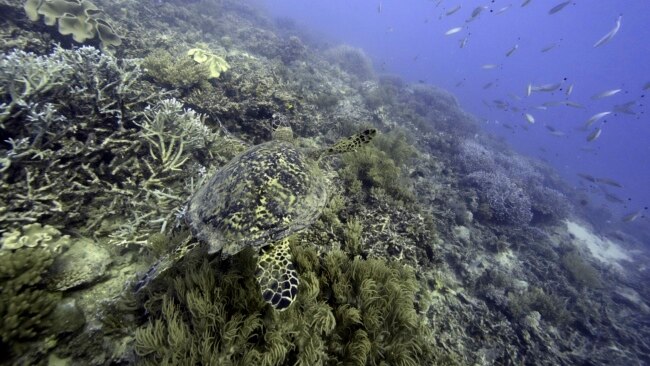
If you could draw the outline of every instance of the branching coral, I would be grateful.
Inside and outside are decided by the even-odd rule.
[[[48,333],[52,321],[48,317],[61,297],[61,293],[46,291],[43,279],[54,260],[55,255],[68,243],[69,239],[54,228],[37,224],[26,225],[22,230],[4,234],[0,243],[0,296],[0,346],[9,348],[12,356],[20,354],[24,347],[23,343],[34,340],[38,336]]]
[[[483,217],[499,223],[515,225],[523,225],[528,224],[531,220],[533,215],[531,209],[530,199],[525,191],[503,174],[499,172],[495,172],[478,171],[468,175],[466,179],[476,189],[483,204],[487,205],[487,210],[483,213]]]

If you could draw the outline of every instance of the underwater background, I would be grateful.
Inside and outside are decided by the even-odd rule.
[[[648,6],[644,1],[404,1],[68,0],[0,0],[0,365],[650,365],[649,191],[650,176],[646,93],[650,92]]]

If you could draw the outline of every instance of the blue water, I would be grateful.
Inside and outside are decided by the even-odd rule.
[[[515,150],[549,161],[573,186],[591,188],[591,200],[605,204],[598,190],[579,178],[576,172],[618,180],[624,187],[607,189],[627,202],[623,205],[607,204],[609,210],[619,215],[643,209],[650,205],[650,131],[646,102],[650,95],[650,90],[643,91],[644,85],[650,81],[650,3],[646,0],[620,0],[574,1],[557,13],[550,15],[548,10],[563,1],[533,0],[523,8],[523,0],[512,1],[338,0],[266,0],[266,6],[273,16],[293,19],[300,25],[332,43],[345,43],[362,48],[371,56],[378,72],[394,73],[411,82],[423,82],[441,87],[455,94],[464,109],[476,116],[487,131],[505,138]],[[585,141],[589,132],[577,130],[589,117],[630,101],[635,101],[634,114],[613,113],[590,127],[602,127],[601,137],[591,142]],[[526,98],[527,84],[539,85],[563,82],[561,89],[553,93],[537,92]],[[542,110],[535,108],[545,102],[569,100],[584,105],[585,109],[557,106]],[[613,28],[619,15],[623,17],[620,29],[610,42],[596,48],[592,46]],[[519,108],[519,112],[499,110],[492,102],[496,98]],[[623,89],[619,94],[594,101],[592,95],[611,89]],[[477,6],[487,6],[475,20],[466,23]],[[445,32],[454,27],[464,27],[461,32],[446,37]],[[528,126],[523,113],[533,114],[536,123]],[[553,136],[545,125],[562,132],[565,136]],[[463,6],[449,17],[444,14],[459,4]],[[553,42],[558,45],[546,53],[540,50]],[[570,83],[574,85],[573,93],[567,97],[565,92]],[[510,57],[505,55],[516,43],[519,47]],[[481,68],[486,64],[497,64],[497,68],[488,70]],[[463,49],[458,45],[466,36],[468,41]],[[496,14],[498,10],[509,5],[513,5],[501,14]],[[644,222],[648,223],[646,208]],[[492,87],[483,89],[491,81]]]

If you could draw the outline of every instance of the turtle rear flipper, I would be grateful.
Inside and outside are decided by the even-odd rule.
[[[299,280],[298,275],[293,265],[289,244],[289,240],[286,238],[268,247],[264,248],[258,260],[256,277],[259,284],[264,301],[271,305],[276,310],[281,311],[285,310],[295,301],[298,291]]]
[[[325,149],[323,153],[324,156],[342,153],[355,151],[361,146],[368,143],[370,141],[376,136],[377,130],[373,128],[367,129],[361,132],[348,137],[342,139],[338,141],[333,145]]]

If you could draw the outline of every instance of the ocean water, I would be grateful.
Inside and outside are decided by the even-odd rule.
[[[650,71],[647,61],[650,57],[648,5],[646,1],[572,1],[554,14],[548,14],[553,7],[564,2],[534,0],[523,6],[524,1],[348,1],[265,1],[266,9],[277,17],[294,19],[298,24],[331,42],[342,42],[364,49],[373,59],[375,66],[384,72],[397,74],[414,83],[426,83],[442,87],[455,95],[463,108],[477,117],[486,131],[502,137],[517,151],[549,162],[570,184],[588,189],[595,206],[604,205],[618,218],[630,212],[646,212],[650,201],[650,164],[647,159],[650,153],[650,125],[647,111]],[[577,172],[618,180],[624,188],[610,190],[624,200],[624,204],[612,204],[602,199],[602,191],[578,177]],[[562,84],[555,92],[534,92],[526,97],[527,85]],[[598,47],[594,44],[613,29],[620,15],[622,19],[620,29],[611,41]],[[613,112],[584,131],[578,130],[593,114],[608,111]],[[545,102],[576,101],[582,108],[561,105],[543,108]],[[591,96],[611,89],[622,89],[613,96],[595,100]],[[595,127],[603,128],[598,140],[587,142],[586,138]],[[632,104],[628,113],[616,112],[615,105]],[[535,118],[535,125],[529,125],[523,113],[530,113]],[[447,31],[456,27],[463,27],[457,34],[445,35]],[[507,103],[505,110],[496,107],[495,99]],[[556,137],[544,126],[549,126],[563,134]],[[478,7],[484,8],[473,20],[467,22]],[[492,69],[483,69],[483,65],[497,65]],[[573,86],[571,94],[566,95],[569,86]],[[511,56],[505,55],[517,45]],[[546,53],[541,50],[554,45]]]
[[[650,8],[645,1],[602,1],[302,0],[1,0],[0,5],[0,365],[372,365],[650,365],[650,192],[650,132],[646,101],[650,96]]]

